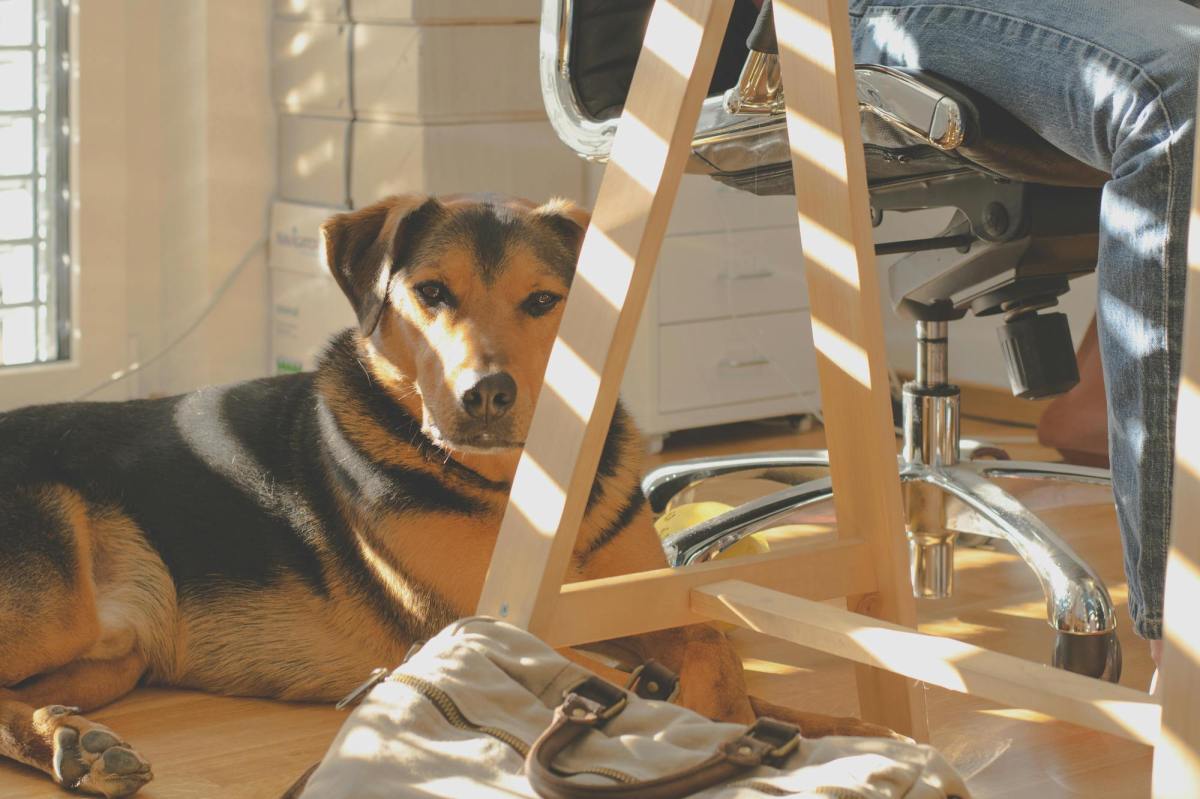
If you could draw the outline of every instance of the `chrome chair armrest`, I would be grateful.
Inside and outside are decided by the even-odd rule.
[[[963,108],[959,101],[946,93],[899,70],[877,65],[857,65],[855,70],[856,88],[860,111],[870,112],[923,143],[941,150],[950,151],[962,145],[966,137],[967,125]]]

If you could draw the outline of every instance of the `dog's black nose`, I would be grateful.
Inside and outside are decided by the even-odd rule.
[[[489,419],[504,416],[514,403],[517,391],[515,380],[506,372],[496,372],[482,377],[471,387],[464,392],[460,399],[464,410],[473,418],[485,417]]]

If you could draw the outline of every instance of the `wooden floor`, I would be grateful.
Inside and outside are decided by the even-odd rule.
[[[327,707],[213,697],[190,692],[143,689],[91,716],[119,731],[153,763],[156,779],[139,796],[154,799],[275,797],[322,754],[346,714]],[[1137,798],[1149,795],[1150,749],[1127,741],[930,687],[927,696],[933,742],[965,774],[975,796],[1001,799],[1053,799],[1057,797]],[[1054,635],[1044,621],[1044,602],[1035,578],[1011,552],[998,549],[959,549],[955,598],[920,603],[921,629],[1047,663]],[[1153,671],[1146,647],[1129,631],[1118,534],[1107,489],[1009,482],[1005,486],[1041,513],[1102,576],[1117,603],[1125,667],[1121,683],[1144,690]],[[777,702],[840,715],[853,714],[857,707],[850,666],[827,656],[740,630],[731,633],[746,659],[752,693]],[[763,423],[693,432],[670,441],[660,460],[738,451],[819,446],[820,432],[795,436],[782,426]],[[0,761],[0,799],[31,799],[66,796],[37,772]],[[1035,447],[1031,429],[968,423],[966,432],[998,442],[1015,457],[1052,460],[1055,454]],[[819,536],[828,529],[830,509],[815,509],[792,534]],[[759,489],[754,484],[732,481],[712,488],[712,498],[740,498]]]

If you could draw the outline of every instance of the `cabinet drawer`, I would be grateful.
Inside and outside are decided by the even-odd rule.
[[[803,311],[659,327],[658,364],[659,409],[661,413],[816,392],[818,385],[809,314]]]
[[[761,197],[721,184],[705,175],[684,174],[670,218],[668,234],[703,233],[715,231],[789,226],[795,228],[797,224],[797,212],[795,199],[792,195]]]
[[[658,266],[658,298],[659,320],[662,324],[803,309],[808,303],[799,235],[795,227],[777,229],[669,237],[664,241]]]

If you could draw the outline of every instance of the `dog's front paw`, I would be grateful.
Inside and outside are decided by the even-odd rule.
[[[149,763],[108,728],[77,715],[78,709],[55,705],[42,708],[34,713],[35,724],[53,732],[53,776],[57,782],[67,788],[104,796],[109,799],[132,795],[153,778]]]

